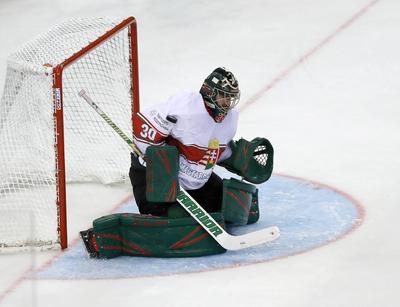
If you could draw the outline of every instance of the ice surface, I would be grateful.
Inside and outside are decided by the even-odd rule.
[[[142,104],[154,104],[183,89],[197,89],[208,73],[218,65],[229,67],[237,75],[242,91],[238,137],[266,136],[275,147],[275,172],[298,176],[324,183],[344,191],[360,202],[366,211],[365,221],[360,228],[340,240],[309,252],[271,262],[207,272],[155,277],[96,280],[41,280],[39,275],[31,274],[32,268],[47,266],[51,268],[55,254],[51,252],[42,254],[0,255],[0,306],[65,306],[127,306],[270,306],[274,307],[351,306],[399,306],[400,248],[398,237],[400,164],[398,157],[400,146],[400,107],[399,18],[400,2],[396,0],[343,0],[331,1],[325,0],[185,1],[139,0],[133,1],[18,0],[0,2],[0,87],[4,82],[7,55],[32,37],[45,31],[63,18],[107,15],[136,16],[139,26],[139,66]],[[73,233],[69,236],[72,245],[79,227],[87,226],[92,217],[111,211],[121,198],[129,194],[129,187],[107,187],[105,192],[100,191],[103,204],[92,194],[85,197],[70,194],[69,199],[77,203],[71,214]]]

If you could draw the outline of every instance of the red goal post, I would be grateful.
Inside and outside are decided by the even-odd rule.
[[[67,247],[68,243],[67,236],[66,192],[64,142],[63,115],[63,103],[62,86],[63,70],[75,62],[95,48],[112,37],[125,28],[129,29],[128,33],[130,46],[131,81],[132,103],[132,124],[134,114],[139,111],[139,91],[138,68],[138,64],[137,29],[135,17],[129,17],[113,28],[64,61],[56,66],[53,71],[53,79],[54,97],[53,95],[55,110],[54,115],[56,123],[55,127],[56,143],[55,147],[57,160],[57,179],[58,183],[57,200],[57,206],[59,209],[59,230],[60,244],[63,249]]]
[[[85,18],[66,21],[33,40],[9,57],[5,86],[0,106],[0,139],[5,145],[0,148],[0,213],[4,218],[4,224],[0,217],[0,248],[17,248],[29,246],[52,246],[59,244],[63,249],[68,246],[67,229],[67,182],[94,181],[104,183],[125,180],[129,164],[129,153],[114,134],[76,95],[82,87],[89,91],[127,133],[132,134],[133,115],[139,111],[138,51],[136,19],[132,17],[123,19],[105,17],[101,18]],[[25,225],[27,220],[34,222],[35,235]],[[28,209],[30,217],[25,221],[22,216]]]

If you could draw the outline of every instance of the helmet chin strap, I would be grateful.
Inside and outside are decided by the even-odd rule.
[[[203,98],[206,109],[209,114],[214,120],[214,121],[218,123],[222,122],[226,115],[227,115],[227,111],[224,111],[218,108],[214,103],[215,102],[211,102]]]
[[[214,121],[218,123],[222,122],[226,115],[226,113],[224,114],[220,114],[216,116],[213,117]]]

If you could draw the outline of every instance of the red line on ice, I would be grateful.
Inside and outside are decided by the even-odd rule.
[[[342,32],[354,23],[358,19],[362,16],[374,5],[381,0],[373,0],[360,10],[356,13],[349,19],[339,26],[335,31],[330,34],[315,46],[309,50],[296,61],[277,75],[273,80],[266,85],[257,92],[246,101],[239,105],[239,109],[240,111],[244,110],[256,102],[267,92],[280,82],[290,75],[290,73],[303,63],[313,56],[319,50],[330,42]]]

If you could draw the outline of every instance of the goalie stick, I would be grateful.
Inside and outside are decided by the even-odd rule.
[[[177,201],[221,246],[227,250],[238,250],[270,242],[278,238],[280,234],[279,228],[276,226],[266,228],[245,234],[236,236],[228,233],[211,217],[209,213],[200,206],[184,189],[180,188],[177,194]],[[114,130],[129,146],[134,153],[143,159],[145,158],[137,146],[133,142],[101,109],[86,93],[83,89],[77,94],[82,98],[111,126]]]

